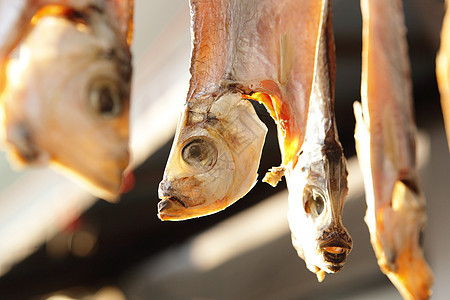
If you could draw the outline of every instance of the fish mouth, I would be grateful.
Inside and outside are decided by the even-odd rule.
[[[185,208],[187,208],[187,205],[181,200],[177,197],[173,196],[169,197],[162,198],[164,199],[158,203],[158,211],[160,212],[162,211],[171,209],[172,204],[178,204]]]
[[[180,221],[211,214],[216,212],[221,209],[213,204],[211,205],[203,205],[202,206],[203,202],[198,205],[191,205],[189,201],[192,199],[186,197],[175,195],[165,190],[159,190],[159,196],[161,200],[158,204],[158,216],[160,220],[165,221]]]
[[[322,255],[325,261],[329,263],[326,267],[330,271],[334,273],[340,271],[343,267],[347,257],[349,250],[341,247],[323,247],[325,248],[321,248],[322,252]]]
[[[335,229],[325,232],[321,239],[322,240],[319,244],[320,251],[325,262],[328,263],[326,267],[330,272],[335,273],[341,270],[344,266],[346,259],[352,248],[352,242],[351,238],[347,232],[343,229]]]
[[[164,196],[160,198],[162,199],[158,204],[158,216],[162,221],[169,220],[174,220],[181,219],[181,215],[185,215],[185,212],[187,208],[187,205],[179,198],[175,196]]]

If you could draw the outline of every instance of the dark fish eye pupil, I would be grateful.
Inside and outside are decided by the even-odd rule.
[[[318,195],[317,194],[314,198],[315,202],[316,210],[319,216],[323,211],[324,209],[324,202],[322,196]]]
[[[204,171],[213,167],[215,164],[218,156],[216,147],[213,143],[205,139],[201,138],[195,138],[189,142],[183,147],[181,155],[183,160],[189,165]]]
[[[196,143],[197,144],[190,145],[188,155],[190,158],[195,160],[200,161],[204,160],[206,155],[205,150],[203,145]]]
[[[102,113],[109,113],[113,111],[114,109],[114,105],[115,105],[112,94],[110,89],[106,87],[102,87],[99,94],[99,111]]]
[[[102,116],[106,118],[110,118],[118,116],[122,110],[122,100],[120,96],[119,92],[115,85],[111,82],[106,80],[102,80],[94,83],[91,87],[89,93],[89,102],[91,107],[95,113]]]

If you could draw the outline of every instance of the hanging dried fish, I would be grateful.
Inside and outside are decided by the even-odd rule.
[[[450,20],[449,1],[447,0],[446,3],[446,11],[442,26],[441,37],[441,43],[439,52],[436,59],[436,73],[437,81],[441,98],[441,105],[446,129],[447,137],[447,141],[450,149]]]
[[[355,138],[358,157],[364,178],[366,193],[367,210],[365,219],[371,235],[371,241],[381,269],[390,279],[405,299],[425,299],[429,297],[433,278],[432,273],[424,258],[419,239],[426,222],[425,199],[420,189],[415,153],[415,142],[416,130],[414,119],[411,81],[401,0],[362,0],[361,5],[363,16],[363,39],[362,84],[361,88],[362,106],[358,103],[354,104],[356,122]]]
[[[224,209],[245,195],[253,186],[256,180],[261,153],[267,129],[259,119],[251,103],[243,98],[242,88],[239,84],[241,76],[239,70],[246,61],[240,61],[247,56],[245,40],[241,37],[251,32],[245,30],[245,20],[251,11],[244,12],[240,10],[239,6],[251,8],[255,6],[256,1],[199,1],[191,0],[193,43],[191,63],[191,80],[185,109],[179,122],[175,138],[165,170],[163,179],[159,187],[159,197],[163,200],[158,204],[159,218],[163,220],[181,220],[211,214]]]
[[[115,197],[119,190],[122,180],[122,174],[129,161],[128,143],[129,131],[129,107],[131,68],[131,56],[129,48],[132,28],[132,1],[92,0],[76,1],[23,0],[19,1],[0,1],[0,98],[2,133],[10,158],[20,165],[38,165],[47,163],[80,180],[96,195],[108,199]]]
[[[298,13],[297,32],[309,31],[311,35],[302,46],[282,51],[282,53],[293,53],[295,64],[305,64],[305,57],[309,57],[314,64],[314,68],[310,68],[303,78],[290,78],[289,92],[297,91],[296,97],[289,96],[279,99],[272,96],[268,107],[278,124],[280,144],[284,156],[282,166],[271,170],[266,176],[265,180],[273,185],[277,183],[281,175],[285,175],[289,192],[289,205],[288,218],[292,236],[292,242],[300,257],[304,259],[309,270],[316,273],[319,281],[323,280],[326,272],[334,273],[342,269],[348,254],[352,248],[352,240],[341,220],[344,201],[348,191],[346,161],[338,137],[334,113],[335,53],[331,19],[331,7],[329,1],[309,1],[309,7],[305,7],[308,1],[303,1],[302,9]],[[281,115],[271,108],[281,105],[306,108],[303,112],[295,109]],[[301,135],[295,134],[283,127],[287,118],[297,120],[296,131]],[[310,22],[301,21],[307,14]]]

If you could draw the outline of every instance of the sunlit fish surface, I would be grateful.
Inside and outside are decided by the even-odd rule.
[[[129,135],[129,106],[131,71],[131,56],[128,45],[131,40],[132,1],[97,1],[93,0],[61,1],[6,1],[0,1],[0,106],[1,136],[10,158],[19,166],[49,164],[85,185],[93,194],[106,199],[112,199],[118,194],[121,185],[123,172],[129,161],[128,141]]]
[[[424,257],[420,242],[420,236],[426,222],[425,199],[420,189],[415,153],[415,143],[416,129],[414,118],[411,81],[402,5],[401,0],[362,0],[361,5],[363,16],[363,40],[362,83],[361,88],[362,104],[354,103],[355,116],[357,121],[355,133],[357,154],[364,178],[366,194],[367,210],[365,219],[370,232],[371,242],[381,269],[398,289],[404,299],[427,299],[431,293],[430,289],[433,279],[432,273]]]
[[[447,137],[447,141],[450,149],[450,18],[449,1],[447,0],[446,3],[446,11],[442,26],[441,37],[441,42],[439,52],[436,59],[436,73],[437,81],[441,98],[441,104],[445,125]]]

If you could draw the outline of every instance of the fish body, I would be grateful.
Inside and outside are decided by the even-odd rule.
[[[432,273],[424,258],[420,243],[420,236],[426,222],[425,198],[421,191],[415,155],[416,129],[414,119],[412,91],[403,13],[401,1],[362,0],[361,5],[363,16],[363,40],[362,83],[361,87],[362,105],[354,103],[356,122],[355,136],[357,153],[364,179],[366,194],[367,210],[365,220],[369,229],[371,240],[380,268],[389,278],[405,299],[427,299],[431,293],[430,289],[433,279]]]
[[[0,45],[0,102],[3,140],[10,158],[19,166],[48,164],[78,180],[90,189],[96,196],[112,200],[117,194],[121,185],[123,172],[129,161],[128,141],[129,137],[129,106],[131,71],[131,55],[129,49],[132,2],[128,1],[17,1],[15,11],[7,5],[12,1],[0,1],[2,15],[9,11],[16,13],[16,18],[0,24],[0,33],[3,39]]]
[[[450,37],[450,18],[449,1],[447,0],[446,3],[446,11],[442,26],[441,35],[441,41],[440,48],[438,54],[436,58],[436,77],[441,98],[441,104],[445,127],[446,128],[447,140],[450,149]]]

